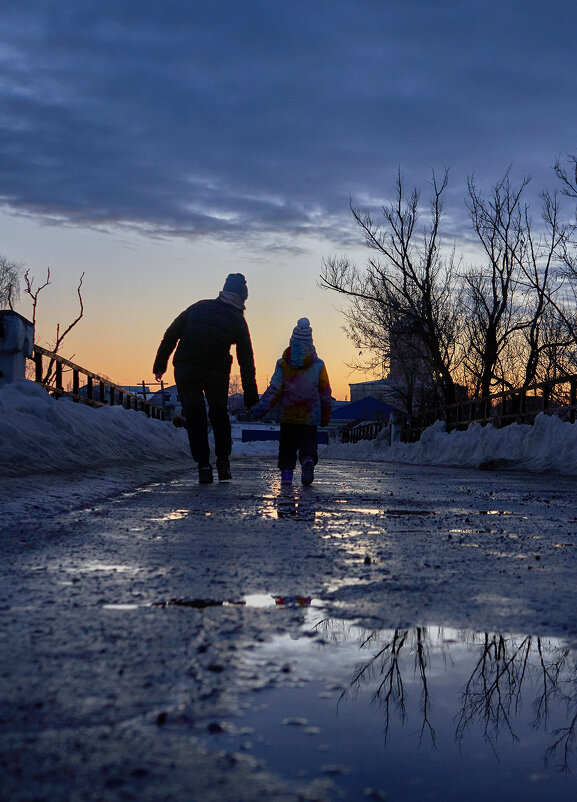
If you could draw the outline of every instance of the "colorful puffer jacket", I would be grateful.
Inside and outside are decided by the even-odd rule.
[[[290,346],[284,352],[282,358],[277,361],[275,370],[269,385],[259,402],[252,410],[256,417],[261,417],[279,402],[282,408],[281,421],[289,423],[327,426],[330,420],[332,406],[331,401],[331,390],[327,371],[323,361],[317,355],[314,347],[308,347],[306,353],[292,354]]]

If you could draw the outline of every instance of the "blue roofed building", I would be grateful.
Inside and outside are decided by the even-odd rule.
[[[344,424],[352,421],[363,420],[387,420],[391,414],[396,408],[374,397],[367,396],[333,410],[331,418],[331,421]]]

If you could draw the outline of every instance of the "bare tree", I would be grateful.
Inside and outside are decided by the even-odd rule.
[[[574,236],[577,226],[573,224],[559,249],[559,260],[560,274],[564,282],[564,288],[563,301],[559,304],[555,304],[556,309],[574,343],[577,344],[577,244]],[[568,155],[567,160],[567,167],[563,166],[558,159],[554,166],[555,173],[561,182],[561,193],[570,199],[577,199],[577,155]]]
[[[45,282],[35,288],[34,286],[35,278],[30,275],[30,270],[26,270],[24,275],[25,287],[25,294],[31,298],[32,304],[32,322],[35,329],[36,323],[38,301],[39,297],[42,291],[51,283],[50,278],[50,268],[48,268]]]
[[[577,155],[571,154],[567,156],[567,166],[563,166],[559,158],[555,161],[554,170],[562,185],[562,193],[568,197],[577,199]]]
[[[0,255],[0,308],[6,308],[14,310],[14,304],[19,300],[20,294],[20,275],[23,267],[21,263],[11,260],[4,255]]]
[[[574,361],[576,339],[565,321],[571,314],[560,297],[563,287],[554,269],[561,255],[565,254],[576,226],[561,221],[558,195],[545,192],[541,194],[542,204],[542,219],[545,231],[539,236],[534,235],[527,207],[524,211],[524,227],[526,235],[526,252],[523,260],[519,264],[529,300],[527,325],[522,329],[526,348],[522,387],[527,387],[537,379],[545,379],[542,366],[544,361],[548,368],[558,367],[550,378],[555,378],[558,372],[565,373],[566,369],[561,367]]]
[[[54,339],[50,350],[55,354],[58,353],[65,338],[70,332],[79,322],[84,314],[84,306],[81,292],[85,273],[81,274],[77,288],[77,293],[79,304],[79,312],[72,322],[67,326],[62,329],[60,323],[57,323],[56,330],[56,335]],[[46,278],[43,284],[34,287],[35,280],[28,269],[24,274],[25,288],[25,294],[31,298],[32,304],[32,324],[36,327],[37,312],[39,297],[42,291],[51,284],[51,275],[50,268],[48,268]],[[46,370],[42,378],[42,384],[52,384],[55,379],[55,368],[56,362],[54,359],[50,359]]]
[[[470,270],[465,276],[465,308],[464,329],[466,333],[465,368],[475,395],[486,396],[497,387],[527,387],[538,377],[540,365],[545,353],[571,346],[571,335],[556,326],[554,319],[559,314],[554,300],[561,289],[553,267],[570,234],[572,228],[561,222],[557,195],[542,193],[542,233],[535,232],[529,209],[523,198],[530,179],[524,178],[517,187],[512,186],[508,170],[503,179],[496,184],[487,197],[483,196],[473,178],[469,178],[467,205],[475,232],[480,242],[486,258],[485,264]]]
[[[519,188],[512,188],[508,172],[504,179],[495,186],[488,199],[483,197],[472,177],[468,181],[468,198],[467,205],[475,232],[481,244],[487,260],[486,264],[469,272],[465,277],[467,314],[466,319],[467,343],[465,365],[474,382],[475,395],[486,396],[491,392],[494,382],[504,382],[507,378],[496,371],[512,335],[521,325],[520,310],[516,301],[519,289],[518,252],[524,249],[522,221],[521,197],[530,179],[524,179]]]
[[[454,371],[457,362],[459,317],[454,252],[445,256],[441,247],[442,197],[449,181],[446,170],[440,183],[433,174],[428,219],[421,234],[417,230],[421,214],[419,193],[415,188],[407,197],[400,172],[397,179],[395,200],[382,209],[383,223],[377,223],[368,212],[351,208],[353,217],[363,232],[366,244],[375,254],[362,272],[348,258],[331,257],[324,260],[321,275],[321,286],[346,296],[351,305],[345,314],[348,324],[345,330],[361,352],[369,351],[373,366],[390,364],[392,343],[389,334],[400,327],[404,330],[405,372],[409,375],[418,366],[421,373],[426,365],[427,376],[422,377],[438,390],[446,404],[455,401]]]

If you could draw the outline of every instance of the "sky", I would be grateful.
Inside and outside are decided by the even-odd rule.
[[[349,382],[366,378],[346,367],[356,356],[343,331],[343,299],[318,287],[323,257],[345,254],[364,265],[367,254],[349,207],[378,208],[389,201],[399,168],[409,186],[419,186],[426,201],[431,174],[449,168],[445,231],[447,240],[471,254],[471,234],[463,203],[468,175],[488,190],[511,167],[513,181],[530,175],[535,208],[540,190],[557,187],[552,165],[577,150],[576,5],[563,0],[414,1],[403,3],[380,0],[243,0],[75,0],[4,0],[0,6],[0,253],[25,264],[39,284],[51,267],[51,285],[41,294],[36,341],[49,347],[58,322],[65,327],[76,315],[76,286],[82,272],[85,316],[63,345],[62,354],[125,385],[152,379],[152,362],[164,330],[185,307],[201,298],[216,296],[229,272],[244,272],[250,288],[247,309],[261,393],[299,317],[310,317],[318,353],[326,362],[336,398],[347,398]],[[29,316],[30,305],[24,297],[17,309]]]

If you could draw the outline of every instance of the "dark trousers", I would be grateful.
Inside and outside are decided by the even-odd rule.
[[[215,441],[215,452],[217,459],[229,458],[232,446],[231,429],[227,406],[228,402],[229,373],[203,371],[190,366],[177,364],[174,370],[179,399],[186,419],[188,436],[193,459],[202,467],[210,465],[210,449],[208,440],[208,418],[211,422]],[[208,405],[208,417],[206,409],[205,398]]]
[[[278,469],[283,470],[292,470],[296,467],[297,455],[301,464],[306,456],[313,459],[315,466],[318,461],[317,432],[317,426],[313,425],[285,423],[281,421],[280,428],[280,437],[278,459]]]

